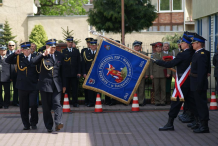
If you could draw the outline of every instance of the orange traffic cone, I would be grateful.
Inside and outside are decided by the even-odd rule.
[[[185,110],[183,109],[184,103],[185,102],[183,102],[180,110]]]
[[[95,111],[96,112],[103,112],[101,101],[100,94],[98,93],[96,98]]]
[[[218,109],[217,104],[215,93],[216,92],[212,92],[210,106],[210,110],[217,110]]]
[[[132,105],[132,111],[140,111],[139,106],[137,94],[135,92]]]
[[[70,112],[70,107],[69,102],[68,95],[69,94],[65,93],[63,105],[63,112],[66,113]]]

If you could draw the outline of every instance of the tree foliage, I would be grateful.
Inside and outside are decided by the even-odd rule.
[[[62,28],[62,32],[64,40],[63,42],[66,42],[66,38],[70,36],[73,37],[74,33],[73,34],[73,30],[69,30],[68,25],[66,31],[65,29],[61,27]],[[74,37],[74,40],[72,41],[74,41],[77,46],[81,41],[80,39],[75,39]]]
[[[97,31],[102,31],[102,30],[108,33],[108,32],[119,33],[121,32],[121,0],[96,0],[94,1],[93,2],[94,8],[89,10],[88,15],[88,23],[96,28]],[[124,8],[125,18],[125,33],[130,33],[134,31],[138,32],[151,26],[152,26],[152,22],[157,18],[157,15],[155,11],[155,7],[149,3],[147,3],[147,0],[125,0]]]
[[[29,41],[36,44],[38,49],[39,48],[40,48],[45,45],[45,43],[48,39],[47,35],[42,25],[35,25],[32,31],[31,32],[30,36],[29,37]]]
[[[11,41],[18,42],[13,39],[17,36],[13,36],[11,31],[12,27],[11,29],[10,26],[7,20],[6,19],[3,29],[2,37],[0,37],[1,41],[0,40],[0,44],[7,45],[9,41]]]
[[[182,34],[178,34],[176,32],[174,36],[170,35],[167,35],[164,37],[162,39],[163,42],[169,42],[170,44],[170,50],[172,50],[178,48],[177,42],[182,36]]]
[[[86,14],[86,12],[82,5],[88,2],[88,0],[39,0],[39,6],[36,7],[38,7],[38,11],[36,15],[41,15],[39,14],[46,15],[71,15],[73,14],[78,15],[82,15]]]

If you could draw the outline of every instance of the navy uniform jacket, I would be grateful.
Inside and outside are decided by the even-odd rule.
[[[69,53],[68,48],[66,48],[61,51],[64,57],[64,62],[63,62],[65,77],[77,77],[77,74],[81,74],[81,62],[80,53],[78,49],[74,48],[72,48],[72,52],[70,52]]]
[[[214,55],[213,60],[213,64],[215,68],[214,69],[214,77],[218,77],[218,52],[215,54]]]
[[[81,51],[81,73],[83,73],[83,55],[85,50],[88,50],[88,48],[83,48]]]
[[[82,66],[82,73],[84,74],[88,74],[88,72],[92,64],[93,59],[94,61],[95,55],[96,54],[92,54],[91,51],[91,50],[86,49],[82,55],[83,55]]]
[[[207,54],[205,49],[202,49],[195,53],[194,54],[192,58],[191,71],[192,74],[197,74],[197,77],[190,76],[191,86],[191,91],[195,91],[206,90],[208,89],[208,81],[207,79],[208,67],[210,63],[208,58],[208,54]]]
[[[210,51],[206,50],[205,51],[205,52],[208,57],[208,62],[210,62]],[[208,73],[211,74],[211,63],[209,63],[208,69]]]
[[[15,67],[16,69],[15,65],[11,64],[10,65],[10,79],[15,80],[16,80],[17,74],[16,70]],[[9,56],[10,54],[9,50],[8,49],[6,55]],[[11,52],[11,54],[12,54],[12,53]]]
[[[163,66],[167,68],[171,68],[175,66],[177,67],[177,72],[179,79],[185,71],[189,66],[191,62],[193,53],[193,50],[189,49],[186,49],[186,50],[177,54],[176,59],[175,57],[172,61],[166,62],[161,60],[157,60],[157,64]],[[182,86],[183,87],[190,87],[190,78],[188,77]]]
[[[66,87],[66,80],[63,73],[63,60],[64,60],[63,56],[60,52],[56,51],[55,51],[54,55],[55,57],[55,61],[53,61],[52,57],[49,56],[51,55],[45,56],[44,56],[40,53],[35,57],[32,60],[33,64],[37,65],[38,63],[40,66],[40,72],[39,77],[38,88],[40,91],[49,92],[53,92],[54,87],[56,87],[57,91],[60,92],[61,92],[63,87]]]
[[[0,69],[0,82],[10,82],[10,78],[11,80],[10,75],[10,64],[9,64],[5,62],[5,57],[2,61],[2,56],[0,56],[0,64],[2,67]]]
[[[25,58],[24,54],[21,54],[17,55],[14,53],[7,57],[6,62],[10,64],[17,64],[17,77],[16,88],[22,90],[37,90],[36,86],[37,86],[38,81],[38,77],[37,66],[32,63],[32,59],[37,55],[31,54],[30,61],[29,61]]]

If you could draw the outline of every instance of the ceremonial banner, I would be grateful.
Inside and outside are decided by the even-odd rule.
[[[145,74],[145,72],[149,65],[150,61],[140,56],[135,54],[131,51],[121,48],[110,42],[102,40],[99,45],[98,50],[97,48],[97,53],[88,74],[82,86],[86,89],[92,90],[97,92],[102,93],[119,101],[126,104],[129,104],[131,100],[139,85],[142,78]]]

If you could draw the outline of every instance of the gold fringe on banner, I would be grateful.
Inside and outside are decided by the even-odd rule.
[[[125,104],[129,104],[131,101],[136,91],[137,90],[142,78],[143,78],[144,75],[146,71],[149,66],[150,62],[150,60],[146,60],[148,61],[147,62],[141,74],[136,83],[135,87],[132,92],[128,101],[124,100],[121,99],[117,97],[102,90],[98,89],[94,87],[87,86],[86,84],[88,79],[90,75],[94,65],[99,52],[100,48],[102,44],[103,39],[101,39],[99,46],[98,46],[96,54],[93,62],[92,63],[91,68],[90,68],[88,73],[86,77],[82,87],[86,89],[101,93],[102,93],[108,96],[121,102]],[[119,46],[108,41],[105,41],[120,48],[121,49],[122,49],[127,51],[129,50],[126,50],[126,49]],[[134,54],[144,59],[144,54],[140,55],[141,54]],[[147,58],[146,59],[150,59],[149,57]]]
[[[179,98],[180,101],[183,102],[185,101],[184,98]]]
[[[177,101],[177,97],[171,97],[171,101]]]

